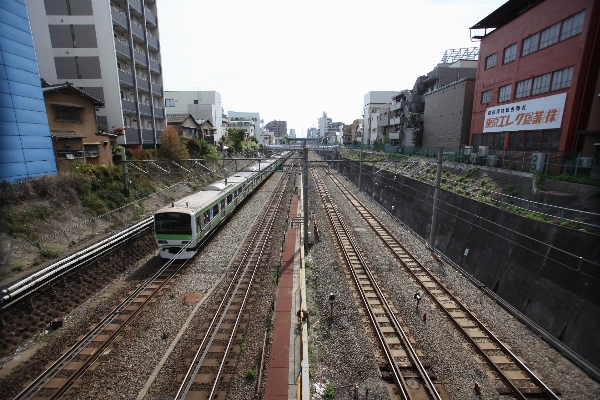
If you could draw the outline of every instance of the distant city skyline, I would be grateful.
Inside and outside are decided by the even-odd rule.
[[[308,128],[317,126],[324,110],[334,120],[350,124],[354,119],[362,118],[363,98],[367,92],[412,88],[417,77],[430,71],[439,63],[446,49],[478,46],[478,42],[470,42],[469,28],[503,4],[507,0],[485,0],[477,2],[466,0],[383,1],[357,2],[336,0],[319,2],[307,1],[240,1],[158,0],[164,90],[215,90],[221,94],[224,110],[259,112],[263,121],[286,120],[289,128],[295,128],[299,137],[304,137]],[[197,24],[200,15],[203,24]]]

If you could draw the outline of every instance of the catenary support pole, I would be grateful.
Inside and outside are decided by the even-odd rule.
[[[434,248],[435,236],[436,229],[437,223],[437,206],[440,187],[441,176],[442,166],[443,148],[440,147],[438,150],[438,158],[437,165],[435,186],[434,193],[434,197],[432,218],[430,236],[429,244],[432,249]]]
[[[129,179],[128,168],[126,160],[126,156],[125,147],[121,147],[121,154],[123,166],[123,173],[125,188],[127,193],[129,193]]]
[[[363,156],[363,149],[361,146],[359,153],[359,175],[358,188],[360,192],[361,190],[362,170]]]
[[[307,250],[308,238],[308,213],[309,215],[308,205],[308,149],[306,146],[306,141],[304,141],[303,148],[303,159],[302,184],[303,191],[302,195],[303,207],[303,240],[305,248],[305,252]]]

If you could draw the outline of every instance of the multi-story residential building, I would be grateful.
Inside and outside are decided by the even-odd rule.
[[[287,134],[287,121],[273,120],[265,125],[264,129],[265,129],[274,133],[276,137],[280,137],[286,134]]]
[[[223,132],[223,111],[221,103],[221,95],[215,91],[165,91],[165,107],[167,114],[183,114],[188,113],[192,114],[195,119],[200,120],[209,120],[217,130],[214,140],[218,141]]]
[[[592,0],[549,0],[532,2],[511,0],[473,26],[472,30],[485,29],[485,34],[474,37],[481,40],[470,135],[472,146],[489,146],[490,150],[551,153],[551,162],[557,165],[561,164],[561,157],[582,151],[595,152],[596,162],[600,161],[596,149],[600,139],[600,117],[593,110],[599,111],[599,94],[600,47],[598,43],[600,32],[600,2]],[[593,166],[593,156],[583,164],[587,167]],[[495,29],[488,33],[489,28]]]
[[[326,137],[328,132],[331,130],[332,119],[328,117],[326,112],[323,112],[323,116],[318,119],[319,133],[320,138],[322,139]]]
[[[319,135],[319,129],[314,127],[310,127],[312,128],[307,128],[307,138],[317,138]]]
[[[5,0],[0,2],[0,37],[1,41],[0,52],[0,182],[5,180],[11,183],[46,174],[57,174],[57,169],[42,90],[36,55],[26,5],[21,1]]]
[[[228,126],[229,128],[238,129],[242,129],[246,131],[246,138],[255,137],[255,122],[253,119],[249,118],[238,117],[234,117],[229,119]]]
[[[398,93],[398,91],[371,91],[364,95],[364,107],[363,111],[364,129],[364,133],[362,141],[363,144],[372,144],[379,140],[380,142],[382,140],[382,136],[378,136],[378,123],[377,125],[378,118],[377,114],[382,106],[390,102],[392,97]]]
[[[244,112],[228,111],[228,116],[229,122],[228,126],[231,126],[232,121],[252,120],[254,124],[254,127],[250,136],[255,136],[259,144],[264,144],[264,139],[262,135],[262,126],[263,120],[261,120],[258,112]]]
[[[342,144],[346,145],[350,144],[354,144],[360,140],[360,133],[362,129],[363,119],[355,119],[351,125],[344,124],[342,127]]]
[[[162,130],[166,126],[162,82],[162,73],[156,0],[55,0],[49,1],[27,0],[26,4],[32,24],[32,30],[42,78],[52,84],[61,83],[69,79],[76,86],[105,103],[98,111],[98,122],[109,127],[127,127],[125,134],[117,139],[117,143],[133,147],[155,148]]]
[[[296,137],[296,133],[295,129],[290,129],[289,133],[289,137],[291,138],[295,138]]]

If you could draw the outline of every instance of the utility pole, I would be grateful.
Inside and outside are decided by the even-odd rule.
[[[438,150],[438,157],[436,175],[436,179],[434,193],[434,197],[432,218],[430,235],[430,239],[429,243],[432,250],[434,249],[435,235],[436,228],[437,222],[437,205],[440,187],[440,183],[441,177],[442,165],[443,149],[441,146]]]
[[[359,180],[358,184],[359,192],[361,191],[362,169],[363,157],[363,151],[362,144],[359,151]]]
[[[302,213],[303,217],[303,240],[305,248],[305,252],[307,250],[308,240],[308,213],[309,215],[308,205],[308,149],[306,146],[306,141],[304,141],[303,146],[303,160],[302,183],[303,192],[302,193],[303,209]]]

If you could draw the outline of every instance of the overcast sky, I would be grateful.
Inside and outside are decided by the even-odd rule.
[[[324,1],[247,1],[157,0],[164,84],[164,90],[215,90],[221,94],[224,111],[258,112],[265,123],[275,119],[288,121],[288,129],[295,128],[298,136],[305,136],[306,128],[318,125],[318,119],[325,110],[333,120],[348,123],[362,116],[364,94],[370,91],[397,91],[412,87],[417,77],[430,71],[440,61],[446,49],[478,46],[477,42],[470,42],[469,28],[503,4],[506,0],[466,0]]]

